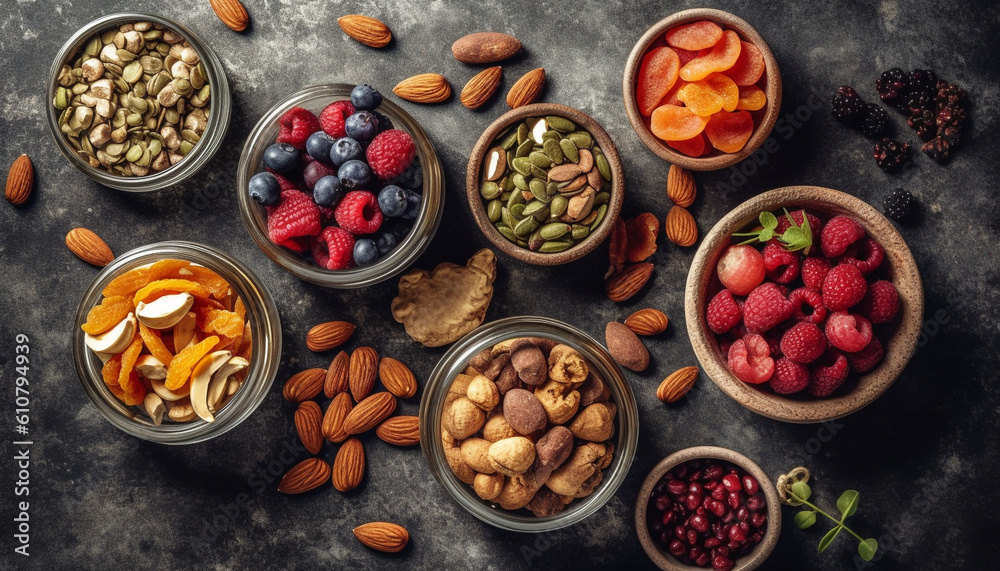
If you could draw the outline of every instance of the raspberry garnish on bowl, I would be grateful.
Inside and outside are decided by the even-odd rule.
[[[275,142],[290,144],[298,150],[305,150],[307,138],[315,132],[321,130],[320,122],[312,112],[300,107],[294,107],[283,114],[279,120],[280,130]]]
[[[376,196],[368,191],[359,190],[347,193],[337,206],[335,212],[336,220],[340,227],[356,235],[372,234],[378,230],[382,223],[383,215],[379,208]]]
[[[403,131],[395,129],[391,129],[377,134],[367,148],[366,157],[373,173],[382,180],[389,180],[401,175],[412,162],[416,154],[416,147],[410,135]]]
[[[298,190],[286,190],[281,193],[281,198],[277,206],[269,207],[268,226],[268,235],[273,242],[283,245],[291,239],[304,236],[311,236],[319,234],[321,228],[319,210],[308,195]]]

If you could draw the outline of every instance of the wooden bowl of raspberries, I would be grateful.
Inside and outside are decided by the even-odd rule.
[[[857,198],[835,190],[811,186],[792,186],[769,191],[750,199],[723,217],[705,237],[690,268],[685,293],[685,314],[691,343],[706,373],[725,393],[746,407],[769,418],[796,423],[816,423],[843,417],[871,403],[895,381],[913,354],[920,331],[923,312],[923,290],[916,264],[903,238],[881,213]]]

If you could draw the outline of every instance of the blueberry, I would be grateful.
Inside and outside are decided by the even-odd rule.
[[[345,193],[340,181],[336,176],[324,176],[317,181],[313,188],[313,200],[317,205],[330,208],[335,208]]]
[[[379,251],[375,241],[369,238],[357,239],[354,245],[353,254],[355,262],[358,266],[365,266],[373,263],[379,258]]]
[[[260,172],[251,177],[248,187],[250,197],[256,201],[266,206],[276,204],[280,198],[281,188],[277,179],[271,172]]]
[[[309,136],[306,142],[306,152],[314,159],[326,162],[331,161],[330,154],[331,148],[335,140],[323,131],[318,131]]]
[[[391,183],[413,190],[419,189],[422,185],[422,168],[419,162],[419,158],[417,156],[406,168],[400,175],[390,181]]]
[[[363,188],[368,186],[372,178],[371,170],[368,164],[360,160],[349,160],[339,167],[337,175],[340,179],[342,184],[345,188],[350,190]]]
[[[348,160],[362,159],[366,156],[364,150],[358,141],[349,137],[343,137],[334,142],[329,152],[329,156],[334,165],[339,167]]]
[[[407,206],[401,217],[405,219],[415,219],[419,213],[421,205],[421,196],[413,192],[408,192],[407,197]]]
[[[378,122],[378,127],[377,131],[380,133],[384,131],[389,130],[394,128],[392,121],[387,116],[382,113],[378,111],[373,110],[372,113]]]
[[[287,172],[299,166],[300,162],[300,153],[296,148],[289,144],[285,143],[276,143],[271,145],[264,151],[263,160],[264,165],[279,173]]]
[[[380,255],[385,256],[397,246],[399,242],[399,238],[394,233],[387,231],[381,231],[376,238],[376,243]]]
[[[378,121],[370,111],[359,111],[346,118],[345,122],[345,130],[348,136],[360,141],[365,142],[369,141],[376,135],[378,127]]]
[[[380,192],[378,196],[378,201],[379,207],[385,216],[392,217],[397,217],[402,215],[407,207],[408,194],[406,190],[394,185],[386,185]]]
[[[382,95],[376,89],[366,84],[354,86],[350,95],[351,102],[356,110],[366,110],[371,111],[378,107],[382,101]]]

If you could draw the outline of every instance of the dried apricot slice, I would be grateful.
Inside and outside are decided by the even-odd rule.
[[[613,273],[619,271],[624,267],[626,261],[627,243],[627,227],[625,221],[619,217],[616,217],[612,229],[609,241],[609,259]]]
[[[132,301],[126,296],[103,297],[102,303],[94,307],[88,312],[87,321],[80,328],[85,332],[92,335],[96,335],[109,330],[126,318],[128,314],[135,310]]]
[[[701,116],[709,116],[721,110],[732,111],[736,108],[739,97],[739,89],[732,79],[721,73],[713,72],[703,79],[688,83],[678,91],[677,96],[692,113]]]
[[[115,355],[108,359],[102,367],[102,377],[108,389],[120,400],[124,402],[126,398],[125,392],[121,388],[118,382],[121,369],[121,359],[120,355]]]
[[[141,323],[139,323],[139,329],[140,335],[145,345],[152,355],[166,366],[169,366],[173,356],[162,339],[159,332],[150,329]]]
[[[228,282],[213,270],[202,266],[188,266],[174,273],[173,277],[177,277],[181,279],[186,279],[200,284],[206,287],[211,293],[212,297],[220,300],[226,297],[230,290],[230,286]]]
[[[677,47],[673,47],[674,52],[678,55],[679,61],[679,65],[682,67],[692,60],[704,54],[701,53],[703,50],[689,50]],[[704,50],[707,54],[709,50]]]
[[[133,369],[143,347],[143,340],[137,331],[129,345],[120,355],[121,361],[118,383],[126,393],[130,392],[131,388],[129,384],[130,380],[129,374]]]
[[[164,259],[156,262],[147,267],[136,268],[114,278],[102,291],[104,296],[127,295],[136,292],[153,281],[161,279],[190,265],[189,261],[174,259]]]
[[[673,86],[677,79],[680,66],[678,55],[669,47],[659,47],[651,50],[644,56],[640,65],[637,89],[637,100],[640,112],[644,116],[649,116],[658,105],[662,98]]]
[[[205,333],[223,336],[232,339],[242,332],[244,322],[237,313],[221,309],[214,309],[207,313],[203,330]]]
[[[723,72],[728,76],[739,86],[747,86],[755,84],[763,74],[765,70],[765,64],[763,56],[759,49],[754,45],[748,42],[741,41],[741,50],[739,56],[734,64],[728,69]]]
[[[148,284],[136,292],[133,298],[133,302],[137,305],[141,302],[147,302],[161,295],[169,293],[189,293],[198,298],[208,298],[210,295],[210,291],[200,284],[189,280],[171,278],[166,279],[159,279]]]
[[[138,374],[135,370],[131,370],[128,374],[127,388],[122,388],[122,394],[119,396],[116,392],[116,396],[127,405],[131,406],[143,403],[146,392],[146,388],[141,381]]]
[[[724,112],[717,113],[710,118],[705,128],[705,132],[712,146],[723,152],[734,153],[742,149],[752,134],[754,128],[753,119],[749,112],[741,110],[730,113]]]
[[[668,105],[683,106],[683,102],[677,97],[679,90],[689,83],[679,79],[670,90],[668,90],[661,100],[659,105]]]
[[[763,108],[766,104],[767,99],[765,94],[760,88],[755,85],[743,86],[739,88],[739,97],[736,110],[740,110],[755,111]]]
[[[659,232],[659,219],[654,215],[647,212],[625,222],[627,239],[626,256],[628,262],[642,262],[657,251],[656,238]]]
[[[687,81],[696,81],[704,78],[713,72],[725,71],[733,66],[737,60],[741,51],[741,41],[736,33],[730,30],[725,30],[722,38],[707,54],[693,59],[681,68],[679,74],[681,78]]]
[[[698,50],[714,46],[723,36],[723,29],[717,24],[707,19],[673,27],[665,33],[666,42],[671,46],[691,50]]]
[[[692,157],[699,157],[703,155],[708,145],[705,141],[704,133],[701,133],[690,139],[678,141],[667,141],[667,145],[680,152]]]
[[[690,139],[702,132],[708,122],[709,118],[696,115],[685,107],[670,105],[662,105],[652,112],[650,127],[654,135],[665,141],[673,141]]]
[[[184,385],[190,377],[193,368],[201,358],[213,349],[219,341],[219,338],[215,336],[209,336],[200,342],[187,347],[175,355],[168,370],[168,374],[164,385],[171,390],[175,390]]]

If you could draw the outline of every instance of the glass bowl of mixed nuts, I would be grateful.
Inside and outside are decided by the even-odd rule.
[[[73,34],[57,54],[49,74],[47,112],[50,128],[59,149],[75,167],[101,184],[124,191],[149,192],[184,181],[205,166],[220,147],[230,122],[231,96],[221,62],[202,41],[180,24],[158,16],[134,13],[118,13],[94,20]]]
[[[568,324],[542,317],[510,317],[484,325],[461,339],[441,358],[428,380],[420,406],[420,441],[426,461],[435,477],[462,507],[481,520],[503,529],[526,532],[549,531],[577,523],[598,511],[614,494],[623,481],[633,460],[638,438],[638,414],[631,388],[613,359],[602,346],[586,334]]]

